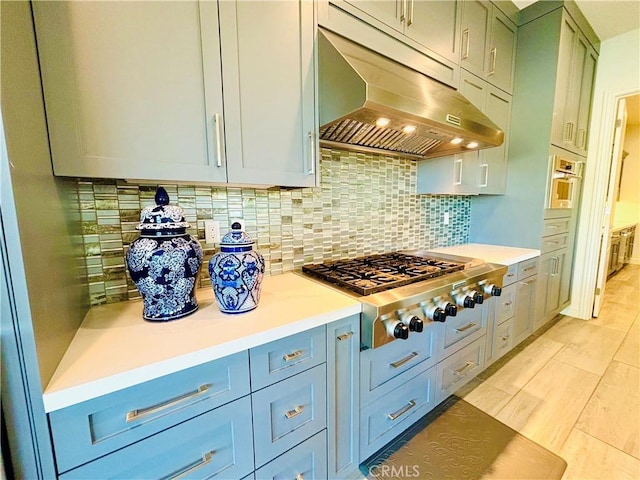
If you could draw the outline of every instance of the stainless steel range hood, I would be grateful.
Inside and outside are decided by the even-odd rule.
[[[498,127],[458,92],[422,74],[324,29],[319,29],[319,63],[320,141],[322,145],[361,151],[383,152],[422,159],[442,156],[502,145],[504,134]],[[380,118],[388,120],[386,127]]]

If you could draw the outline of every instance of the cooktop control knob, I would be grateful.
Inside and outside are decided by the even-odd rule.
[[[453,293],[453,297],[457,305],[464,308],[474,308],[475,304],[474,297],[467,291],[461,291],[463,292]]]
[[[483,287],[483,292],[491,296],[500,296],[501,294],[502,288],[494,284],[485,284]]]
[[[422,320],[417,316],[413,315],[409,320],[409,330],[412,331],[418,332],[422,332],[424,328],[423,320]]]
[[[482,304],[484,300],[484,296],[480,293],[474,290],[475,291],[471,291],[468,295],[473,299],[475,305],[476,304]]]
[[[401,321],[397,320],[383,320],[388,334],[390,336],[397,339],[408,339],[409,333],[409,327]]]
[[[445,310],[433,302],[423,302],[420,304],[422,307],[424,312],[428,319],[439,322],[444,322],[447,316]]]
[[[449,302],[444,302],[439,306],[445,311],[445,315],[455,317],[457,314],[457,307],[456,305]]]

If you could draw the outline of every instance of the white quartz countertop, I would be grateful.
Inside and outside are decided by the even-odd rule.
[[[429,251],[440,253],[476,258],[481,259],[489,263],[495,263],[505,265],[511,265],[540,256],[540,250],[495,245],[471,243],[453,246],[431,249]]]
[[[211,289],[201,289],[196,292],[200,310],[184,318],[169,322],[147,322],[142,319],[142,301],[123,302],[91,308],[65,354],[43,395],[45,410],[50,412],[84,401],[285,337],[360,312],[361,304],[352,298],[295,273],[288,273],[264,278],[260,302],[255,310],[241,314],[222,314],[218,308]]]

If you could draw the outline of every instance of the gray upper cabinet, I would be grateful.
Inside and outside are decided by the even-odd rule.
[[[33,2],[54,170],[55,175],[168,180],[226,181],[226,169],[217,166],[224,154],[224,145],[216,143],[217,119],[222,120],[223,106],[217,24],[216,4],[189,2]]]
[[[35,21],[55,175],[67,176],[121,178],[160,181],[179,181],[299,186],[316,185],[316,166],[314,70],[314,7],[307,2],[183,2],[34,2]],[[282,30],[283,21],[291,28]]]
[[[511,94],[513,85],[513,74],[517,27],[496,7],[489,2],[477,0],[462,1],[462,25],[460,30],[461,42],[460,66],[507,92]]]
[[[219,3],[223,71],[226,151],[229,182],[294,186],[312,186],[316,185],[317,155],[315,92],[314,41],[315,22],[313,2],[301,1],[223,1]]]
[[[592,96],[592,90],[597,60],[597,54],[574,20],[565,11],[562,16],[558,54],[558,64],[551,139],[553,144],[584,156],[587,152],[588,129]]]
[[[466,3],[455,0],[347,0],[343,3],[348,3],[364,14],[360,16],[374,25],[378,22],[403,35],[411,41],[453,62],[458,62],[458,46],[459,42],[458,29],[458,23],[460,3]],[[340,5],[339,1],[334,3]]]
[[[504,194],[506,187],[508,144],[506,140],[508,137],[511,113],[511,96],[478,77],[463,70],[460,81],[460,91],[470,102],[484,113],[505,132],[505,141],[501,146],[458,155],[420,161],[418,167],[417,193],[448,194]]]

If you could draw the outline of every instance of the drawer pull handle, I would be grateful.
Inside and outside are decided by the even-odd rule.
[[[504,302],[505,307],[506,306],[508,306],[512,305],[512,301],[508,301]]]
[[[156,405],[140,409],[132,410],[126,414],[126,422],[129,423],[145,416],[153,414],[174,406],[178,404],[199,396],[207,392],[211,386],[211,384],[205,384],[198,387],[197,390],[184,394]]]
[[[456,333],[461,333],[467,330],[476,326],[478,324],[475,322],[470,322],[470,323],[464,326],[457,329],[456,328]]]
[[[337,338],[339,341],[343,341],[348,339],[353,336],[353,332],[351,331],[350,331],[343,334],[337,336]]]
[[[411,354],[404,358],[395,362],[391,363],[390,362],[390,367],[397,368],[408,362],[417,356],[418,356],[418,352],[412,352]]]
[[[183,478],[188,475],[208,464],[211,462],[215,452],[211,451],[204,454],[201,459],[185,467],[176,474],[170,477],[171,480],[177,480]]]
[[[408,402],[408,404],[396,412],[394,413],[387,414],[387,417],[392,421],[394,421],[416,406],[416,400],[412,400]]]
[[[302,353],[302,351],[301,350],[297,350],[291,353],[283,355],[283,359],[287,362],[291,361],[299,357]]]
[[[537,279],[533,279],[525,282],[522,282],[523,285],[530,286],[536,283]]]
[[[467,361],[464,366],[458,369],[453,371],[454,375],[460,376],[464,375],[466,371],[475,366],[476,366],[475,362],[471,361]]]
[[[304,409],[304,405],[297,405],[293,410],[287,411],[285,412],[285,416],[287,419],[291,419],[297,416],[302,413]]]
[[[507,341],[510,337],[510,335],[505,336],[501,337],[502,341]]]
[[[523,269],[523,271],[530,271],[535,269],[536,268],[535,265],[530,265],[532,266],[529,266]]]

